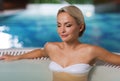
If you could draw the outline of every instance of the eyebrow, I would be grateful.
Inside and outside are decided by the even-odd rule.
[[[64,23],[65,25],[70,23],[71,22],[66,22]],[[61,24],[59,22],[56,23]]]

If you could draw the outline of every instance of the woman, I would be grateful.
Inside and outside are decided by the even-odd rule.
[[[53,81],[87,81],[87,76],[89,72],[95,63],[96,59],[98,59],[109,62],[115,64],[120,64],[120,56],[118,55],[113,54],[110,52],[100,47],[87,44],[85,44],[79,41],[78,38],[81,37],[84,32],[85,28],[85,25],[84,18],[81,11],[75,6],[73,6],[69,5],[71,6],[66,6],[62,8],[58,11],[57,18],[57,26],[58,26],[57,30],[59,35],[63,42],[50,42],[45,45],[43,49],[37,49],[30,52],[22,55],[14,56],[6,55],[1,57],[1,59],[3,59],[7,61],[13,60],[28,59],[39,57],[49,57],[51,60],[49,67],[53,72]]]

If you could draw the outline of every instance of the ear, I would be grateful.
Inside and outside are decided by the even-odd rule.
[[[83,31],[84,28],[84,24],[80,24],[79,30],[80,32]]]

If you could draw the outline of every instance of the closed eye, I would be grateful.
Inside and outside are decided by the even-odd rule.
[[[57,27],[62,27],[59,25],[57,25]]]
[[[71,27],[73,25],[69,24],[67,25],[65,26],[67,27]]]

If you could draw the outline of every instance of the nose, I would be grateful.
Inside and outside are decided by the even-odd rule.
[[[61,28],[61,33],[65,33],[66,31],[64,26],[62,27]]]

